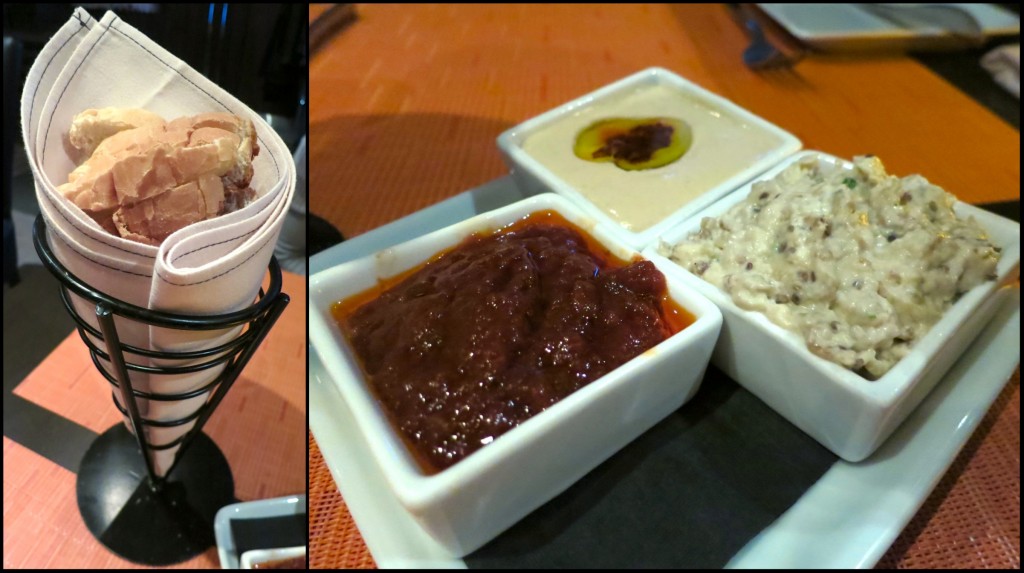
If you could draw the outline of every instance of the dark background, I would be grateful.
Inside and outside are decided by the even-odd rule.
[[[304,100],[307,77],[306,47],[307,7],[302,4],[80,4],[98,21],[107,10],[113,10],[123,20],[133,26],[259,113],[294,118]],[[23,43],[22,77],[45,43],[70,16],[77,4],[4,4],[4,35],[16,38]],[[290,146],[295,142],[285,139]]]

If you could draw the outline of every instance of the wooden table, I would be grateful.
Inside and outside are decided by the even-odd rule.
[[[558,6],[488,5],[359,5],[359,19],[312,55],[310,66],[310,209],[353,237],[507,173],[494,142],[500,132],[544,111],[646,67],[663,66],[723,96],[799,136],[805,147],[844,157],[872,153],[882,158],[891,173],[920,173],[970,203],[1020,200],[1020,133],[909,56],[810,56],[791,72],[755,73],[741,63],[746,36],[723,5],[562,5]],[[879,566],[1019,567],[1019,371],[973,440]],[[357,535],[352,566],[373,564],[359,549]],[[311,20],[324,9],[313,5]]]
[[[300,493],[306,491],[306,340],[306,276],[283,272],[283,290],[292,300],[203,430],[220,447],[233,472],[236,498],[245,502]],[[142,567],[116,556],[99,543],[86,528],[78,510],[75,492],[76,474],[5,436],[3,441],[4,493],[4,568],[113,568]],[[76,331],[71,334],[15,389],[14,394],[98,434],[123,420],[111,402],[110,386],[93,365],[86,348]],[[174,568],[221,568],[216,547]],[[64,312],[55,298],[53,312]]]

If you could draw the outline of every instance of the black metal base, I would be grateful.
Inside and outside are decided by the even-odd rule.
[[[226,459],[215,443],[203,434],[197,435],[189,449],[181,458],[159,491],[153,491],[148,482],[146,465],[136,439],[123,424],[117,424],[94,441],[81,462],[76,487],[79,510],[88,528],[99,541],[114,553],[128,560],[145,565],[168,565],[183,562],[203,552],[215,544],[213,524],[216,513],[221,507],[235,502],[232,473]]]

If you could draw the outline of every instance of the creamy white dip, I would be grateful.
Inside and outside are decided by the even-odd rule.
[[[573,187],[627,230],[643,231],[706,191],[718,185],[778,147],[783,141],[780,137],[680,91],[664,85],[642,87],[617,99],[599,101],[584,107],[529,136],[523,144],[523,150]],[[670,117],[681,119],[691,125],[693,136],[692,147],[680,159],[666,166],[648,170],[626,171],[610,163],[597,163],[575,157],[573,148],[577,135],[596,121],[613,118],[647,118]]]
[[[772,181],[755,183],[749,196],[719,217],[702,219],[701,229],[676,246],[661,245],[662,252],[730,295],[737,307],[763,312],[772,322],[803,335],[811,352],[869,377],[882,377],[920,339],[962,293],[993,277],[1000,252],[973,218],[959,220],[953,212],[954,197],[917,174],[902,178],[888,175],[877,157],[856,157],[854,170],[823,166],[812,156],[788,167]]]

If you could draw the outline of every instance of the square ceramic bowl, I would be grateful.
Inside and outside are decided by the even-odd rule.
[[[497,144],[519,187],[526,193],[553,191],[578,205],[586,215],[608,226],[624,244],[641,250],[669,229],[802,148],[798,138],[725,99],[663,68],[648,68],[553,109],[508,130],[498,137]],[[573,147],[577,134],[595,121],[615,117],[671,117],[685,121],[692,127],[692,147],[677,161],[656,169],[629,171],[618,168],[612,163],[596,163],[575,157]]]
[[[738,308],[727,294],[678,265],[672,274],[686,285],[710,298],[723,312],[724,324],[711,362],[805,432],[845,460],[859,462],[872,454],[931,390],[966,349],[995,312],[998,288],[1012,287],[1019,276],[1020,242],[1019,224],[959,201],[953,208],[959,217],[972,216],[988,231],[992,243],[1003,248],[995,280],[983,283],[962,296],[901,361],[879,379],[870,381],[834,363],[810,353],[802,336],[775,325],[763,314]],[[735,191],[705,211],[668,232],[659,240],[674,246],[699,229],[702,218],[718,216],[749,195],[753,182]],[[853,170],[850,162],[821,153],[803,151],[757,179],[770,180],[789,165],[807,156],[816,156],[819,161]],[[646,249],[643,256],[661,264],[672,262],[659,256],[657,244]]]
[[[355,356],[329,311],[332,304],[374,286],[380,280],[419,265],[437,253],[455,245],[473,233],[496,230],[536,211],[552,210],[583,229],[615,255],[627,261],[638,254],[562,198],[548,192],[478,216],[358,260],[327,269],[311,277],[309,285],[310,341],[350,409],[355,420],[397,499],[423,527],[455,557],[468,554],[565,489],[692,397],[702,378],[721,325],[721,312],[705,298],[667,276],[669,296],[696,318],[694,323],[646,352],[568,396],[452,466],[432,475],[423,474],[369,390]],[[674,265],[661,261],[660,270]]]

